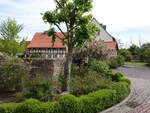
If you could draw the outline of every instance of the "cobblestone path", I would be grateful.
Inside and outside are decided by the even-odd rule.
[[[132,91],[131,95],[126,101],[122,103],[118,106],[115,107],[115,105],[110,111],[109,109],[101,113],[150,113],[150,69],[149,67],[145,67],[129,66],[125,66],[118,69],[114,70],[116,72],[120,72],[125,74],[125,76],[129,78],[132,82]]]

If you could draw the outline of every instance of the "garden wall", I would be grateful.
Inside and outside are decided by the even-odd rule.
[[[31,70],[31,74],[36,75],[38,75],[46,77],[48,79],[53,79],[53,80],[58,78],[59,75],[63,74],[64,66],[64,61],[66,60],[62,59],[24,59],[26,63],[27,62],[30,63],[32,68]]]

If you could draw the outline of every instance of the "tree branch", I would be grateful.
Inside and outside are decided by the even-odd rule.
[[[59,26],[59,25],[55,23],[54,26],[55,24],[60,31],[65,37],[66,38],[67,38],[66,34],[65,34]]]
[[[61,40],[63,39],[56,34],[56,37],[60,39]]]
[[[68,31],[71,31],[76,28],[79,24],[78,24],[74,26]]]
[[[59,1],[58,0],[55,0],[59,7],[62,8],[64,7],[59,3]]]

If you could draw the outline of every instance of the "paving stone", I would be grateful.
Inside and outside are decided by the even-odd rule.
[[[109,109],[105,112],[105,111],[101,113],[149,113],[150,113],[150,69],[149,67],[133,66],[125,66],[115,70],[113,71],[118,72],[124,73],[126,77],[127,77],[131,80],[132,84],[132,86],[133,90],[131,95],[130,98],[123,103],[119,106],[113,107],[113,109],[109,110]]]

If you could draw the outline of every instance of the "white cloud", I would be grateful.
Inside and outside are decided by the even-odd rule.
[[[122,39],[122,40],[127,42],[127,39],[129,39],[129,37],[136,37],[141,33],[137,32],[137,36],[133,35],[132,35],[132,33],[128,33],[127,29],[134,28],[139,28],[141,27],[147,29],[145,28],[150,28],[150,14],[149,16],[150,6],[149,8],[150,1],[148,0],[94,0],[93,4],[93,8],[92,12],[93,14],[100,23],[103,23],[107,25],[107,27],[108,31],[112,33],[113,35]],[[7,7],[3,10],[0,6],[0,21],[5,18],[8,17],[14,18],[20,23],[24,23],[25,27],[21,35],[25,36],[29,36],[29,39],[31,39],[35,32],[41,32],[49,28],[47,24],[46,26],[42,19],[42,15],[39,13],[45,12],[45,11],[54,9],[55,7],[53,0],[0,0],[0,5]],[[146,41],[150,41],[148,37],[150,33],[145,35],[145,39]],[[122,33],[122,31],[126,31],[126,33]]]
[[[103,22],[109,25],[110,29],[114,29],[118,30],[123,29],[130,27],[137,27],[150,26],[150,14],[149,16],[150,6],[149,8],[150,1],[148,0],[94,0],[93,6],[94,5],[93,13],[97,19],[101,22]]]
[[[7,4],[12,2],[12,0],[0,0],[0,4]]]
[[[149,16],[150,6],[149,8],[150,1],[148,0],[94,0],[93,4],[93,8],[94,7],[92,12],[93,14],[97,19],[100,23],[103,23],[107,25],[107,30],[115,37],[121,39],[124,43],[128,44],[130,42],[131,36],[133,41],[136,44],[138,44],[138,37],[140,34],[144,42],[150,42],[150,32],[147,31],[148,28],[150,28],[150,14]],[[142,28],[141,32],[140,30],[136,31],[136,29],[139,29]],[[144,30],[148,32],[147,33],[143,33]]]
[[[0,11],[0,22],[2,19],[6,19],[8,17],[15,18],[19,23],[23,23],[24,25],[24,29],[21,34],[24,36],[29,36],[29,39],[31,39],[35,32],[41,32],[47,29],[48,29],[48,25],[47,25],[43,22],[41,13],[43,13],[48,10],[52,10],[54,7],[54,5],[53,0],[24,0],[20,1],[12,0],[0,0],[0,5],[6,6],[10,8],[8,9],[0,9],[1,10],[7,10],[4,12]]]

